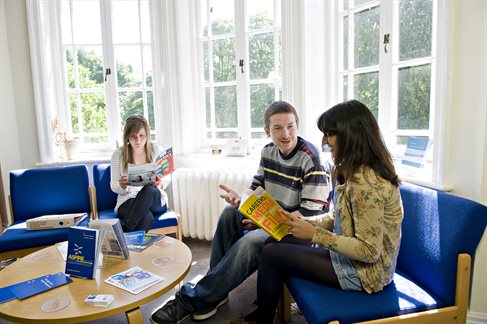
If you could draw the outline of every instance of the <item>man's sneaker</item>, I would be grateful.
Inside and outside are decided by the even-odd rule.
[[[176,324],[181,322],[185,320],[192,313],[185,309],[180,302],[175,299],[169,301],[162,307],[153,312],[151,316],[150,320],[152,324]]]
[[[216,314],[219,308],[223,305],[228,302],[228,296],[222,300],[215,306],[210,307],[193,313],[193,317],[192,315],[194,321],[202,321],[207,319],[211,317]]]

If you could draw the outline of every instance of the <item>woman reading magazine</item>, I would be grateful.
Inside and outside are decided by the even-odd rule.
[[[138,115],[134,115],[127,118],[124,129],[123,140],[123,146],[114,151],[111,160],[111,190],[118,194],[117,201],[115,208],[122,225],[124,232],[129,232],[137,230],[149,230],[152,226],[154,214],[159,214],[164,213],[167,209],[167,195],[164,190],[169,181],[163,181],[162,175],[157,175],[154,182],[149,183],[143,186],[135,186],[130,183],[128,179],[128,170],[129,164],[134,165],[141,165],[154,162],[154,159],[160,154],[161,150],[156,144],[149,142],[150,132],[147,120],[142,116]]]

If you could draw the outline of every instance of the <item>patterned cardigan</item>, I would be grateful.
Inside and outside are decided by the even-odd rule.
[[[368,293],[377,292],[381,290],[393,280],[401,238],[401,227],[403,216],[403,209],[399,189],[386,180],[378,176],[371,168],[361,168],[355,175],[355,180],[341,185],[336,185],[335,189],[339,195],[337,205],[340,222],[342,227],[343,235],[338,235],[332,232],[333,224],[333,210],[324,215],[307,218],[311,223],[318,226],[312,241],[351,259],[361,281],[363,289]]]

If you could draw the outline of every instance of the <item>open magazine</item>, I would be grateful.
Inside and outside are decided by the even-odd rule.
[[[285,235],[288,235],[290,227],[282,223],[282,221],[288,219],[277,211],[282,208],[265,189],[260,186],[252,192],[248,197],[242,197],[242,201],[239,208],[240,212],[251,220],[257,225],[268,233],[279,242]]]
[[[112,285],[125,290],[133,294],[137,294],[146,289],[163,280],[164,278],[149,272],[137,266],[111,276],[105,280],[105,282]]]
[[[172,146],[162,152],[158,155],[154,162],[150,163],[136,165],[134,164],[128,164],[128,180],[132,186],[143,186],[150,183],[155,183],[157,175],[162,174],[162,176],[166,176],[174,171],[174,162]]]

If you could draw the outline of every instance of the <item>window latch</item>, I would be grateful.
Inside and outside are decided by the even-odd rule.
[[[387,48],[387,44],[391,43],[390,42],[390,34],[384,34],[384,52],[387,53],[388,53]]]
[[[106,68],[105,72],[105,76],[104,80],[106,83],[108,75],[111,75],[111,70],[110,68]]]
[[[244,60],[242,59],[240,60],[239,61],[239,65],[241,68],[241,72],[243,75],[244,71]]]

